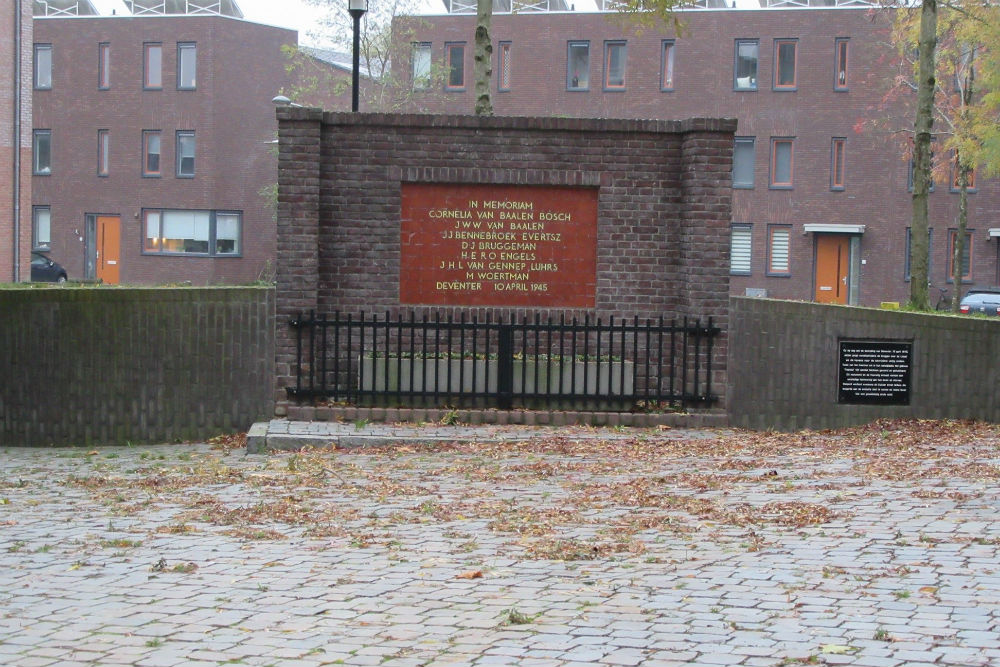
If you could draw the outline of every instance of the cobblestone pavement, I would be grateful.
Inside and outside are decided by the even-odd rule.
[[[658,430],[524,430],[524,440],[248,455],[228,443],[104,449],[3,449],[0,469],[0,664],[9,665],[525,665],[786,665],[827,663],[887,667],[898,665],[1000,665],[1000,520],[1000,429],[981,425],[889,422],[849,431],[789,435]]]

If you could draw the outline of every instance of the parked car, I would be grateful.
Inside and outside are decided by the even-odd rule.
[[[968,291],[961,301],[959,308],[960,312],[964,314],[974,314],[978,313],[990,316],[1000,316],[1000,288],[979,289],[973,288]]]
[[[67,272],[63,267],[40,252],[33,251],[31,259],[31,282],[50,282],[63,283],[67,281]]]

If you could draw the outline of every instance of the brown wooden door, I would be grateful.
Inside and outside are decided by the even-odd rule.
[[[120,244],[120,218],[116,216],[97,216],[97,250],[96,277],[106,284],[119,284]]]
[[[817,234],[816,246],[815,302],[827,303],[848,304],[848,281],[850,237],[842,234]]]

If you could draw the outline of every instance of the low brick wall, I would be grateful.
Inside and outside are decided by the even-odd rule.
[[[759,429],[831,428],[870,422],[880,417],[959,418],[1000,422],[1000,319],[990,320],[763,299],[733,297],[730,310],[729,411],[731,425]],[[838,403],[839,344],[840,339],[912,340],[910,405],[858,405]]]
[[[84,445],[165,442],[206,438],[223,432],[244,430],[273,411],[274,289],[260,288],[102,289],[0,289],[0,446]]]

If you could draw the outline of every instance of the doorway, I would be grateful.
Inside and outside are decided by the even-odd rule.
[[[814,301],[821,303],[848,304],[849,293],[850,259],[851,238],[847,235],[841,234],[816,234],[815,288]]]
[[[85,278],[99,280],[106,284],[120,284],[120,216],[87,214],[86,218],[85,233]]]

